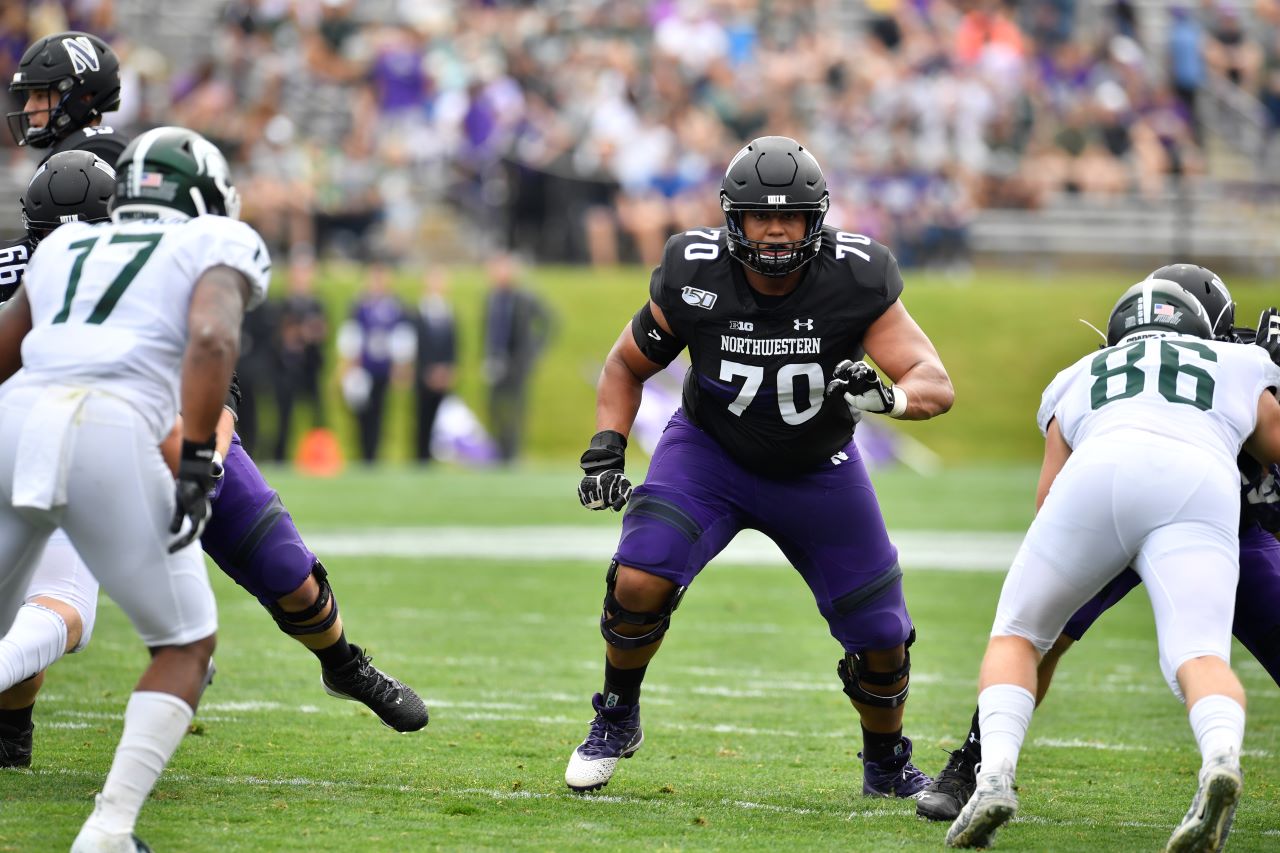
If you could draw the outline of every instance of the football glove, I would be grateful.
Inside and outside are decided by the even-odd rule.
[[[194,442],[183,439],[176,482],[175,511],[168,529],[171,534],[180,534],[185,519],[191,521],[188,529],[172,541],[168,549],[171,554],[185,547],[201,535],[211,513],[210,494],[217,481],[215,470],[216,459],[215,438],[211,437],[208,442]]]
[[[1261,313],[1256,333],[1255,343],[1265,349],[1274,363],[1280,366],[1280,312],[1274,307],[1269,307]]]
[[[585,475],[579,484],[578,493],[580,501],[584,507],[594,510],[612,509],[619,512],[625,505],[632,494],[632,485],[624,474],[624,457],[627,438],[614,430],[605,430],[593,435],[588,448],[581,456],[580,465]]]
[[[847,359],[836,365],[832,380],[826,385],[825,396],[829,398],[841,394],[855,417],[864,412],[886,414],[899,418],[906,409],[906,396],[903,390],[885,386],[879,375],[870,365],[863,361],[855,362]]]

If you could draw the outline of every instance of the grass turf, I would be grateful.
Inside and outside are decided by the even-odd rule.
[[[940,849],[945,827],[916,820],[912,803],[861,798],[858,725],[833,673],[838,653],[800,580],[785,569],[713,564],[687,596],[645,685],[646,744],[600,796],[573,797],[562,786],[564,762],[587,728],[589,696],[600,681],[602,646],[595,626],[606,554],[595,562],[513,564],[482,560],[326,558],[351,639],[368,647],[379,665],[421,689],[433,711],[427,731],[397,737],[360,706],[325,696],[313,657],[278,633],[265,612],[224,577],[213,573],[221,610],[219,673],[187,738],[144,811],[138,832],[159,850],[620,849]],[[1198,761],[1184,715],[1159,677],[1151,619],[1143,595],[1134,594],[1106,616],[1061,665],[1052,697],[1035,719],[1020,769],[1022,812],[996,841],[1005,850],[1158,849],[1190,801]],[[91,648],[55,667],[37,710],[36,758],[32,772],[0,772],[0,850],[66,849],[110,763],[125,698],[146,657],[121,614],[104,603]],[[325,482],[272,474],[305,531],[341,525],[616,523],[616,517],[586,514],[571,503],[572,467],[469,474],[449,470],[364,472]],[[943,572],[908,566],[907,596],[920,631],[907,722],[922,768],[935,772],[965,730],[974,702],[974,679],[1001,581],[1000,575]],[[891,525],[901,528],[1014,529],[1025,523],[1034,469],[968,469],[930,480],[897,471],[876,474]],[[1245,796],[1232,835],[1232,850],[1273,850],[1280,839],[1279,707],[1274,683],[1239,649],[1236,661],[1251,695]]]

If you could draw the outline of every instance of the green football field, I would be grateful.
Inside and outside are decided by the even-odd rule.
[[[144,810],[138,833],[159,851],[625,849],[941,850],[945,826],[917,820],[913,803],[861,798],[858,723],[834,672],[839,653],[797,575],[763,561],[714,562],[686,597],[647,680],[643,702],[646,744],[600,795],[572,796],[562,784],[565,759],[587,731],[590,694],[600,687],[602,645],[596,625],[609,549],[572,558],[519,559],[529,528],[556,530],[567,553],[576,541],[606,541],[619,519],[583,511],[574,499],[575,465],[494,472],[384,470],[319,481],[270,471],[305,533],[332,548],[326,560],[351,640],[366,646],[378,665],[417,687],[431,705],[432,723],[421,733],[397,736],[358,705],[326,696],[314,658],[277,632],[267,613],[219,573],[212,572],[221,610],[217,674],[186,740]],[[1198,759],[1183,711],[1161,680],[1146,597],[1136,593],[1106,616],[1061,665],[1053,693],[1033,723],[1020,768],[1021,813],[996,839],[1001,850],[1159,850],[1191,799]],[[0,771],[0,850],[65,850],[90,809],[119,735],[123,704],[146,656],[115,606],[104,601],[91,647],[54,667],[37,708],[36,753],[31,771]],[[934,773],[963,734],[974,706],[977,669],[1002,575],[907,564],[907,596],[919,632],[906,726],[922,768]],[[955,468],[933,479],[902,471],[874,471],[892,530],[927,541],[929,532],[1018,532],[1029,521],[1034,467]],[[1245,795],[1231,838],[1231,850],[1280,849],[1280,705],[1275,684],[1239,649],[1236,664],[1250,693]],[[465,556],[414,554],[447,534]]]

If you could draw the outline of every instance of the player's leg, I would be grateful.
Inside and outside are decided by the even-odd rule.
[[[1240,572],[1236,595],[1233,633],[1267,671],[1276,683],[1280,686],[1280,544],[1273,535],[1254,524],[1240,536]]]
[[[912,741],[903,735],[903,712],[909,691],[910,655],[908,649],[916,635],[905,604],[896,549],[891,545],[873,488],[855,445],[850,444],[842,454],[811,475],[784,481],[760,480],[753,490],[754,500],[750,523],[770,536],[806,580],[830,631],[846,653],[837,664],[837,673],[861,721],[864,795],[913,797],[932,781],[912,764]]]
[[[746,476],[711,439],[677,413],[668,426],[655,452],[644,484],[635,490],[626,515],[618,549],[607,573],[600,628],[606,647],[603,689],[591,699],[595,713],[586,738],[572,753],[565,775],[567,786],[576,791],[597,790],[609,782],[620,759],[632,756],[643,742],[639,698],[648,663],[656,654],[685,588],[714,555],[723,549],[741,527],[727,496],[744,491],[735,485]]]
[[[1145,517],[1129,518],[1121,501],[1115,499],[1118,483],[1131,476],[1123,464],[1130,447],[1100,447],[1079,449],[1059,475],[1019,549],[1003,585],[989,643],[980,674],[979,713],[982,765],[974,792],[948,830],[947,845],[958,847],[988,847],[997,829],[1011,818],[1018,806],[1014,783],[1018,759],[1034,710],[1040,657],[1054,646],[1070,617],[1128,565],[1149,526]]]
[[[917,814],[931,820],[954,820],[974,791],[978,765],[982,762],[979,710],[975,707],[968,732],[961,747],[951,752],[947,763],[931,784],[921,793],[917,805]],[[1060,659],[1104,612],[1118,602],[1135,586],[1141,582],[1137,574],[1127,568],[1073,615],[1051,648],[1042,657],[1037,669],[1036,707],[1044,700]]]
[[[38,564],[27,591],[27,600],[20,609],[10,630],[0,641],[0,766],[24,766],[30,762],[34,727],[32,716],[36,700],[44,680],[42,672],[64,655],[85,648],[90,638],[96,614],[97,584],[63,533],[52,535]]]
[[[62,527],[105,591],[124,611],[153,656],[126,705],[123,732],[110,770],[92,812],[77,838],[72,851],[128,848],[141,806],[188,728],[205,681],[217,623],[214,600],[201,553],[193,544],[171,555],[167,531],[173,508],[174,482],[142,417],[128,403],[103,395],[90,395],[81,410],[71,453]]]
[[[1238,563],[1238,547],[1234,539],[1234,524],[1228,522],[1216,525],[1200,522],[1173,524],[1154,532],[1148,540],[1137,563],[1152,602],[1160,650],[1161,669],[1175,694],[1187,704],[1189,720],[1202,756],[1199,785],[1189,809],[1167,844],[1167,851],[1221,850],[1244,785],[1239,763],[1245,723],[1244,689],[1229,666],[1230,638]],[[1210,506],[1211,496],[1205,496],[1204,518],[1221,508]]]
[[[348,642],[327,571],[306,545],[275,490],[271,488],[237,439],[232,442],[224,462],[224,474],[214,498],[212,516],[201,539],[202,546],[224,572],[261,601],[282,632],[298,641],[316,656],[322,668],[322,684],[331,695],[363,702],[388,726],[402,732],[418,730],[428,723],[426,706],[412,689],[377,669],[360,647]]]

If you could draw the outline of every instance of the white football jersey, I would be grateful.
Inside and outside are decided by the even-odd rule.
[[[184,221],[137,221],[125,223],[70,223],[60,226],[41,242],[32,256],[24,280],[34,326],[22,343],[23,369],[11,380],[17,384],[86,386],[121,397],[143,413],[158,443],[171,429],[179,407],[181,361],[188,341],[187,319],[194,285],[203,273],[216,266],[230,266],[245,275],[251,285],[247,311],[264,301],[269,282],[270,258],[262,239],[248,224],[220,216],[208,215]]]
[[[1256,425],[1258,400],[1265,389],[1280,387],[1280,370],[1260,346],[1203,340],[1176,334],[1133,341],[1091,353],[1057,375],[1044,393],[1037,417],[1043,433],[1055,417],[1067,444],[1074,449],[1091,438],[1118,431],[1137,430],[1178,439],[1223,455],[1234,469],[1234,458]]]

